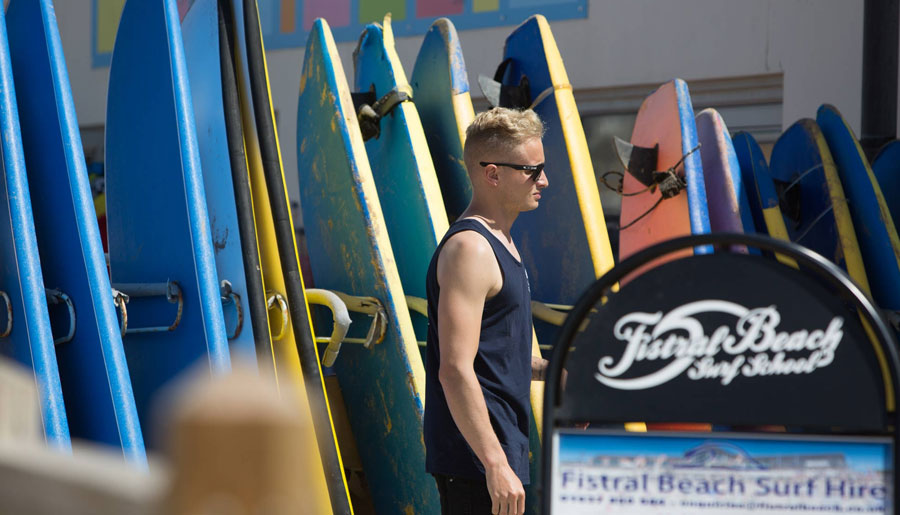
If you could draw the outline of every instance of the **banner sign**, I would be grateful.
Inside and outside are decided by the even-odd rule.
[[[885,382],[868,371],[880,368],[870,352],[872,344],[860,322],[857,312],[815,278],[777,261],[744,254],[717,254],[688,257],[665,263],[638,276],[594,306],[580,332],[575,335],[565,365],[569,377],[560,412],[570,421],[639,420],[650,422],[699,421],[730,425],[757,425],[769,423],[824,428],[836,426],[865,432],[885,428]],[[844,380],[854,377],[852,389]]]
[[[893,513],[891,486],[893,479],[891,439],[887,438],[835,437],[804,437],[786,434],[767,436],[730,434],[642,433],[559,430],[553,434],[552,512],[570,515],[605,513],[620,514],[737,514],[756,513],[793,515],[811,513]]]

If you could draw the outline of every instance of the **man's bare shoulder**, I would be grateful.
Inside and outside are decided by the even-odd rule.
[[[438,279],[440,283],[445,278],[452,278],[455,282],[472,280],[480,283],[486,281],[491,284],[495,274],[499,272],[491,245],[482,235],[475,231],[467,230],[454,234],[445,241],[438,259]]]
[[[451,235],[444,243],[441,253],[440,259],[448,258],[453,261],[459,260],[464,261],[470,259],[482,259],[487,256],[493,256],[493,251],[489,242],[481,234],[476,231],[470,230],[464,230]]]

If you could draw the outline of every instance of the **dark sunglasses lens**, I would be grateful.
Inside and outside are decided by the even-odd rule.
[[[538,165],[531,173],[531,179],[535,182],[537,182],[544,168],[544,165]]]

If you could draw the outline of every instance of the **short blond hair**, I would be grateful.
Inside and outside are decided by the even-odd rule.
[[[542,138],[545,128],[538,115],[532,109],[520,110],[498,107],[478,114],[466,130],[466,139],[464,147],[464,159],[468,167],[474,167],[478,159],[489,149],[499,149],[503,151],[508,151],[533,138]]]

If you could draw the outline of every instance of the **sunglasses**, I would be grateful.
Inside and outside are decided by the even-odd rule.
[[[499,167],[506,167],[521,171],[530,172],[530,176],[533,181],[537,182],[541,174],[545,167],[545,163],[541,163],[536,165],[525,165],[505,163],[485,162],[478,163],[483,166],[493,165]]]

